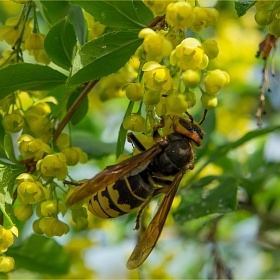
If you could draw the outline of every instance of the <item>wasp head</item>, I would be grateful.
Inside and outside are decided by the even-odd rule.
[[[181,117],[175,116],[173,120],[174,131],[177,133],[179,133],[185,136],[191,140],[198,146],[201,146],[204,134],[202,130],[198,124],[192,120],[189,120],[185,118]]]

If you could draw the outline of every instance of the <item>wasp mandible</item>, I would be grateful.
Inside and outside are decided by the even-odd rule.
[[[101,172],[75,189],[69,198],[67,202],[70,206],[86,198],[89,198],[88,210],[96,216],[103,218],[114,218],[128,213],[140,207],[136,221],[136,228],[139,228],[139,220],[140,214],[153,197],[161,193],[165,195],[156,213],[147,228],[141,236],[127,263],[127,269],[133,269],[139,267],[147,258],[157,243],[181,180],[185,172],[189,169],[193,169],[194,156],[194,146],[201,146],[203,138],[203,132],[199,125],[190,116],[190,119],[177,116],[170,116],[172,120],[173,133],[165,136],[161,136],[157,128],[154,132],[154,139],[155,143],[151,148],[146,149],[133,133],[128,133],[128,141],[133,143],[135,147],[142,152],[118,164],[109,166]]]

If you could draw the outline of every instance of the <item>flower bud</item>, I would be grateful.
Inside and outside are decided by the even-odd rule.
[[[27,204],[33,204],[37,203],[43,199],[45,198],[45,193],[44,195],[43,187],[40,182],[36,181],[38,182],[24,182],[20,183],[17,189],[18,196],[22,203]]]
[[[39,226],[43,232],[44,233],[48,236],[50,237],[57,236],[61,236],[68,233],[69,231],[69,226],[63,222],[59,220],[55,217],[42,217],[39,222]]]
[[[48,155],[41,160],[36,163],[37,170],[40,170],[42,174],[45,178],[56,178],[60,180],[64,180],[66,176],[68,171],[67,168],[67,161],[66,156],[62,153],[58,153],[54,154]]]
[[[17,205],[14,209],[14,213],[16,217],[19,221],[26,221],[32,216],[33,212],[33,208],[31,204],[19,204],[21,205]]]
[[[230,78],[228,73],[219,69],[214,69],[216,70],[209,71],[204,80],[205,89],[208,94],[212,94],[214,95],[218,93],[222,87],[223,87],[230,82]]]
[[[23,128],[25,123],[24,120],[23,116],[21,115],[19,111],[14,111],[13,113],[4,115],[2,122],[2,124],[5,130],[7,131],[14,132],[14,133],[18,132]]]
[[[14,237],[11,231],[12,230],[5,229],[1,224],[0,227],[0,253],[2,253],[6,252],[9,247],[14,243]]]
[[[58,210],[57,203],[57,201],[53,200],[47,200],[43,202],[40,205],[41,212],[42,216],[47,217],[49,217],[53,215],[57,214]]]
[[[0,271],[4,273],[7,273],[14,269],[15,263],[14,259],[12,257],[6,256],[1,256],[0,259]]]
[[[58,137],[56,141],[56,146],[61,150],[65,149],[63,148],[68,148],[70,145],[70,138],[68,134],[62,132]]]
[[[125,84],[124,89],[126,93],[127,98],[131,101],[138,101],[142,100],[143,96],[143,91],[142,87],[140,83],[130,83],[126,85]]]
[[[190,3],[186,2],[176,2],[168,5],[166,12],[166,20],[168,24],[174,27],[179,28],[187,28],[191,26],[195,18],[194,15],[193,11],[193,7]]]
[[[145,120],[141,115],[135,114],[130,114],[124,119],[123,124],[124,129],[129,130],[137,131],[138,132],[142,132],[144,130]]]
[[[218,100],[216,96],[214,95],[210,95],[206,93],[202,94],[201,98],[201,102],[204,109],[209,110],[213,109],[217,106],[218,102]]]
[[[19,146],[18,148],[24,159],[29,159],[34,158],[35,161],[42,159],[44,155],[49,153],[51,152],[51,148],[45,143],[40,139],[36,139],[31,136],[27,134],[23,134],[18,140]]]

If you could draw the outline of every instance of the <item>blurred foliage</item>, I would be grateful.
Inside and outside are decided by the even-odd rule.
[[[253,278],[264,279],[280,277],[279,263],[280,229],[280,153],[278,148],[280,141],[280,93],[279,89],[280,57],[277,49],[266,59],[256,58],[256,54],[267,33],[267,28],[258,26],[254,19],[255,11],[254,1],[217,1],[216,7],[221,15],[214,28],[207,28],[199,34],[205,38],[216,38],[219,48],[219,56],[209,64],[210,69],[220,68],[230,73],[231,81],[218,97],[219,106],[209,113],[201,128],[206,132],[203,147],[197,150],[195,169],[187,172],[172,206],[162,235],[156,247],[146,263],[137,270],[129,271],[125,268],[126,259],[134,248],[138,233],[133,232],[136,213],[113,220],[105,220],[89,215],[88,220],[88,229],[81,232],[73,227],[66,236],[53,238],[31,234],[32,223],[35,219],[35,213],[28,222],[16,222],[20,233],[13,246],[4,254],[14,257],[17,269],[0,277],[11,279],[83,279],[119,278],[124,279],[186,279],[191,278],[212,279]],[[38,65],[29,57],[30,63],[17,64],[0,70],[0,92],[1,100],[15,90],[33,90],[48,91],[46,97],[55,96],[58,105],[49,102],[54,116],[73,106],[84,88],[79,86],[90,80],[101,79],[76,110],[67,129],[71,132],[71,145],[80,147],[88,155],[89,163],[69,168],[70,177],[78,181],[92,177],[108,165],[115,164],[117,155],[124,151],[131,152],[131,144],[124,144],[126,132],[121,125],[125,115],[133,111],[122,87],[136,77],[137,61],[132,61],[121,69],[142,42],[137,36],[140,30],[152,20],[153,16],[151,12],[139,4],[138,14],[127,14],[126,5],[115,18],[106,9],[101,14],[102,2],[109,5],[111,1],[97,1],[95,10],[91,1],[38,1],[40,28],[47,33],[45,44],[46,52],[53,62],[50,67]],[[0,195],[1,209],[5,222],[11,226],[14,222],[10,219],[13,190],[9,180],[24,171],[10,164],[0,172],[2,180]],[[263,68],[267,71],[271,89],[265,93],[266,114],[261,115],[263,126],[258,128],[255,114],[259,105],[260,87],[263,83]],[[0,20],[3,25],[6,19],[19,14],[22,6],[10,1],[0,1]],[[4,138],[5,132],[1,126],[1,140],[0,151],[2,164],[14,156],[14,139]],[[160,203],[155,198],[143,213],[143,222],[146,227]],[[199,119],[202,110],[196,106],[190,110],[195,119]],[[69,213],[60,219],[73,224]],[[1,53],[7,48],[7,44],[1,43],[0,47]],[[3,201],[9,202],[10,206],[3,209]],[[65,96],[69,97],[66,103],[61,102]],[[86,38],[98,39],[86,43]],[[68,85],[75,86],[75,90],[70,91]],[[82,46],[75,50],[77,41]],[[78,53],[72,61],[73,51]]]

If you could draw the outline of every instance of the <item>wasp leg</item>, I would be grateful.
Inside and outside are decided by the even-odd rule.
[[[164,118],[162,117],[160,117],[160,122],[156,125],[153,127],[153,137],[154,139],[159,138],[161,138],[161,135],[159,133],[159,129],[164,127],[165,123]]]
[[[132,132],[129,132],[127,135],[127,139],[129,143],[131,143],[139,150],[143,152],[144,151],[146,151],[146,149],[142,144],[136,137]]]
[[[139,210],[137,214],[136,220],[136,224],[134,229],[137,230],[140,228],[140,219],[144,209],[150,202],[153,197],[161,193],[167,193],[170,187],[170,184],[169,184],[164,187],[160,188],[154,190],[153,194],[142,204],[140,209]]]
[[[201,125],[205,119],[208,111],[205,109],[202,117],[200,121],[199,120],[199,125]]]
[[[153,196],[150,196],[141,206],[137,214],[134,230],[138,230],[140,227],[140,221],[141,215],[144,209],[150,202]]]
[[[65,180],[63,182],[64,185],[68,185],[79,186],[83,184],[81,183],[76,182]]]

